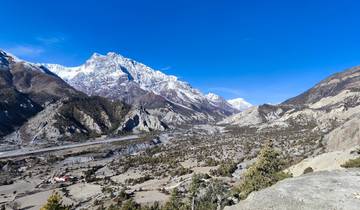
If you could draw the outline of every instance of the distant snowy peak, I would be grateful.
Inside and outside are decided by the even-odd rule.
[[[243,111],[253,106],[253,105],[246,101],[242,98],[236,98],[234,99],[228,100],[227,102],[233,106],[231,107],[233,107],[238,110],[241,111]]]
[[[212,93],[208,93],[206,96],[207,99],[212,103],[217,105],[224,104],[222,105],[227,105],[239,111],[243,111],[253,106],[253,105],[246,101],[242,98],[238,98],[229,100],[226,100],[222,97],[216,94]]]

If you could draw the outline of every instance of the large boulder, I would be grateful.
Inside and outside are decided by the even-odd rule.
[[[260,191],[251,193],[247,199],[234,206],[226,207],[225,210],[358,210],[360,207],[360,169],[350,169],[352,170],[334,171],[327,171],[311,173],[294,178],[285,179],[270,187]]]

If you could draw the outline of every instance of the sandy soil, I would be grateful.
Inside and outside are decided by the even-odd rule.
[[[102,194],[101,190],[101,186],[99,185],[87,183],[77,183],[79,184],[72,185],[67,188],[69,191],[70,196],[78,201],[82,201],[87,199],[88,198],[93,197],[99,194]]]
[[[192,159],[189,159],[187,160],[179,163],[185,168],[192,168],[198,166],[198,162],[196,160]]]
[[[156,190],[151,190],[153,191],[146,191],[136,192],[135,195],[135,201],[141,204],[151,204],[157,201],[160,203],[164,203],[168,200],[170,196],[162,193]]]
[[[17,199],[16,200],[20,205],[22,209],[33,210],[39,210],[46,202],[48,198],[53,192],[53,190],[48,190],[50,191],[45,191],[37,193],[30,195]]]
[[[124,184],[126,179],[132,178],[133,179],[139,178],[145,175],[143,175],[143,174],[137,171],[133,170],[128,170],[128,171],[122,174],[115,176],[111,177],[111,180],[115,182]]]
[[[4,185],[0,186],[0,203],[14,200],[15,196],[17,195],[31,191],[40,183],[41,183],[41,180],[35,178],[31,180],[20,180],[10,185]]]
[[[193,172],[196,173],[204,173],[202,174],[208,173],[209,175],[210,171],[210,170],[214,170],[218,168],[218,166],[214,166],[210,167],[196,167],[192,168]]]
[[[134,189],[151,190],[155,190],[163,188],[169,181],[169,177],[165,177],[167,178],[159,179],[153,179],[140,184],[135,185],[130,188]]]

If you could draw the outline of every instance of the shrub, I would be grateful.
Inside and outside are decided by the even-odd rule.
[[[122,205],[121,210],[141,210],[141,206],[135,202],[131,199],[128,200]]]
[[[69,191],[66,187],[62,187],[61,190],[63,193],[65,197],[69,197]]]
[[[216,166],[220,164],[220,162],[212,158],[207,158],[205,161],[204,166],[211,166],[209,167],[213,166]]]
[[[348,160],[348,161],[341,165],[341,167],[348,168],[359,168],[360,166],[360,157],[357,158]]]
[[[304,169],[303,174],[312,173],[313,172],[313,168],[312,167],[308,167]]]
[[[121,205],[118,204],[116,205],[113,204],[109,206],[110,207],[106,210],[162,210],[162,209],[158,202],[153,202],[155,203],[149,206],[142,206],[134,201],[133,199],[128,199]]]
[[[129,199],[130,199],[130,195],[127,193],[126,193],[124,189],[122,189],[114,200],[118,205],[120,205],[125,201]]]
[[[280,158],[280,153],[272,148],[272,145],[267,145],[261,150],[256,162],[248,168],[244,175],[243,179],[238,189],[240,199],[245,199],[251,192],[259,190],[270,186],[281,180],[292,176],[287,173],[281,171],[284,165],[284,161]]]
[[[237,168],[237,163],[233,161],[225,161],[221,163],[218,169],[214,170],[211,170],[210,173],[215,176],[226,176],[231,177],[233,173],[234,173]]]
[[[125,180],[125,183],[132,185],[140,184],[152,179],[154,178],[149,175],[146,175],[138,178],[133,179],[135,178],[130,178]]]
[[[223,181],[217,180],[209,179],[210,177],[206,174],[195,174],[192,178],[192,182],[191,182],[189,191],[191,200],[191,204],[193,209],[200,210],[214,210],[221,209],[225,206],[226,202],[226,197],[228,197],[228,190],[227,186]]]
[[[193,197],[197,195],[195,194],[198,194],[199,189],[202,183],[202,178],[203,180],[204,176],[203,174],[194,174],[192,177],[192,179],[189,190],[190,194]]]
[[[187,203],[183,202],[181,197],[177,188],[173,188],[175,189],[172,191],[170,200],[167,202],[165,204],[162,208],[162,210],[190,210],[190,205]]]
[[[185,167],[181,166],[172,171],[170,173],[171,176],[181,176],[192,173],[193,172],[192,170],[188,168],[183,168]]]
[[[95,172],[101,168],[103,166],[94,166],[89,169],[85,171],[83,171],[83,172],[85,176],[85,181],[88,182],[93,182],[98,180],[95,175]]]

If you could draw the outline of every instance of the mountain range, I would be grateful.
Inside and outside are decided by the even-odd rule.
[[[138,132],[158,130],[163,130],[188,123],[214,123],[224,118],[240,111],[250,105],[245,101],[239,101],[235,106],[221,97],[212,93],[205,95],[185,82],[179,80],[174,76],[164,74],[133,60],[114,53],[109,53],[105,55],[94,53],[84,64],[77,67],[66,67],[56,64],[35,64],[21,60],[10,54],[0,50],[0,94],[1,98],[0,133],[5,142],[24,144],[41,144],[54,143],[76,139],[83,139],[124,132]]]
[[[169,127],[157,118],[150,115],[147,111],[140,107],[132,107],[120,101],[110,100],[106,98],[98,96],[89,96],[82,92],[74,88],[44,66],[23,61],[3,51],[0,51],[0,137],[2,137],[2,143],[6,143],[24,145],[44,145],[83,140],[104,135],[115,134],[126,132],[136,132],[167,129]]]
[[[45,64],[43,65],[56,74],[73,87],[89,95],[93,95],[105,97],[114,100],[120,100],[133,106],[140,106],[144,108],[164,122],[170,125],[177,124],[182,124],[186,122],[215,122],[240,110],[229,103],[223,98],[212,93],[205,95],[184,81],[180,81],[176,76],[168,75],[153,69],[143,64],[115,53],[110,52],[105,55],[94,53],[84,64],[77,67],[66,67],[55,64]],[[242,108],[247,107],[245,102]]]
[[[240,98],[227,101],[218,95],[211,93],[205,95],[184,81],[180,81],[177,77],[165,74],[133,60],[111,52],[105,55],[93,54],[84,64],[77,67],[66,67],[56,64],[35,64],[21,60],[1,50],[0,52],[0,134],[5,142],[24,144],[45,144],[87,139],[104,135],[113,135],[125,132],[139,132],[170,129],[180,126],[190,126],[196,124],[215,124],[248,128],[255,128],[260,131],[269,130],[283,132],[289,130],[304,129],[308,132],[316,132],[321,134],[329,150],[336,148],[346,148],[350,145],[360,143],[359,123],[360,117],[360,67],[355,67],[333,75],[321,81],[312,88],[301,94],[276,105],[263,104],[258,106],[254,106]]]

